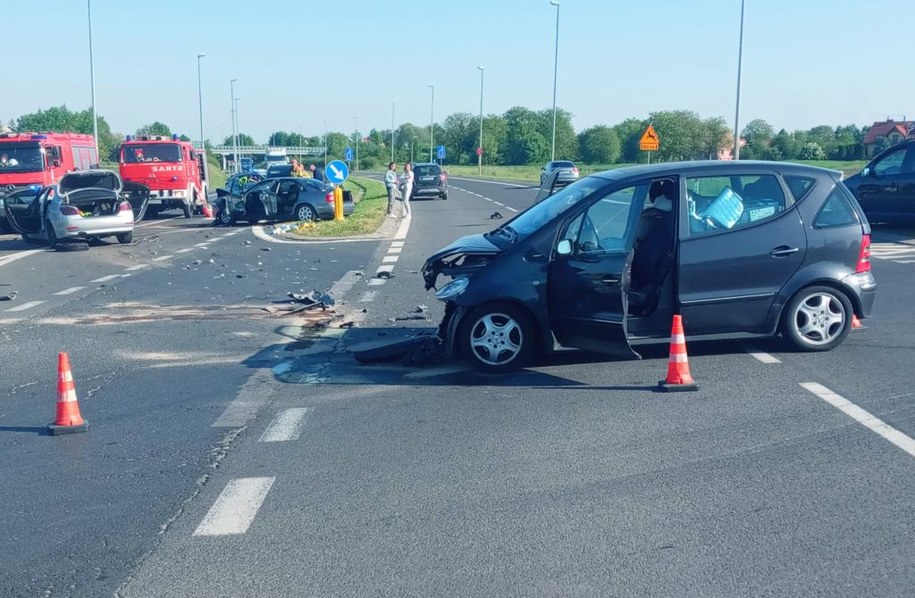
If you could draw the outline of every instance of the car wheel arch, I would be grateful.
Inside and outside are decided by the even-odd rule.
[[[787,314],[787,307],[795,297],[806,289],[813,287],[827,287],[843,294],[852,306],[852,311],[855,316],[863,317],[863,311],[860,299],[851,287],[833,278],[821,278],[806,280],[791,292],[783,296],[778,306],[778,315],[775,326],[775,333],[784,330]]]
[[[474,305],[460,305],[459,316],[452,326],[453,330],[459,333],[467,323],[468,316],[475,310],[483,306],[496,304],[507,305],[516,308],[524,313],[533,329],[534,348],[535,354],[542,354],[552,349],[552,331],[547,323],[546,327],[539,316],[524,302],[512,297],[496,297],[490,300]],[[448,340],[454,348],[458,348],[454,338]]]

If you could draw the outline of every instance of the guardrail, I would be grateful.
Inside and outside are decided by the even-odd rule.
[[[284,147],[261,145],[256,145],[252,146],[238,146],[238,155],[254,155],[261,154],[266,155],[268,151],[281,150],[285,150],[287,155],[319,155],[324,153],[325,149],[323,146],[300,146]],[[234,154],[236,150],[233,146],[214,146],[208,150],[212,153],[224,155],[230,155]]]

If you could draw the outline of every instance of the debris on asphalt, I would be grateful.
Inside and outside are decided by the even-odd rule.
[[[19,292],[15,291],[11,291],[10,293],[4,295],[0,295],[0,301],[11,301],[15,300]]]
[[[236,274],[236,278],[239,279],[247,278],[246,277],[246,275],[242,274]]]
[[[89,247],[89,244],[85,242],[73,242],[69,243],[57,243],[54,247],[55,251],[62,252],[84,251],[88,251]]]
[[[202,264],[202,260],[198,259],[197,260],[193,260],[195,261],[191,264],[197,266],[198,265]]]
[[[344,322],[340,324],[339,328],[352,328],[356,326],[356,323],[351,321],[347,321],[349,322]]]
[[[253,243],[249,240],[245,240],[242,244],[242,245],[247,246],[253,245],[251,244]]]
[[[389,271],[379,271],[374,277],[374,278],[387,280],[395,277],[393,273]]]
[[[364,276],[364,272],[362,271],[354,271],[353,275],[357,277]]]
[[[261,247],[260,250],[263,251],[267,252],[272,251],[272,248],[268,247]]]
[[[319,307],[324,310],[334,305],[336,301],[332,294],[328,292],[320,292],[316,290],[306,294],[290,292],[286,295],[295,302],[302,304],[304,309],[317,308]]]
[[[419,335],[391,341],[378,341],[366,343],[352,347],[351,351],[357,361],[365,364],[400,361],[405,365],[413,367],[429,366],[440,363],[444,360],[444,344],[438,336]],[[388,333],[379,332],[378,336],[384,336]]]
[[[492,219],[500,219],[504,218],[502,214],[497,211],[492,214],[491,214],[489,218]]]
[[[400,316],[389,318],[389,321],[393,322],[402,321],[415,321],[420,320],[425,321],[429,319],[425,316],[419,315],[411,315],[407,316]]]
[[[428,311],[428,307],[426,305],[420,304],[415,308],[414,312],[417,313],[424,313]]]

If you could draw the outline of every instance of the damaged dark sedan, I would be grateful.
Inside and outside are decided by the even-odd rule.
[[[877,287],[870,266],[870,227],[859,205],[843,183],[841,172],[793,164],[743,161],[670,163],[613,170],[586,177],[555,192],[489,233],[463,237],[430,257],[422,267],[426,288],[434,289],[441,274],[452,278],[435,292],[448,305],[439,332],[449,350],[469,359],[480,370],[498,372],[524,367],[536,353],[551,352],[557,345],[638,359],[632,345],[669,338],[672,315],[681,313],[688,337],[783,334],[799,351],[825,351],[838,346],[850,331],[853,317],[869,317]]]

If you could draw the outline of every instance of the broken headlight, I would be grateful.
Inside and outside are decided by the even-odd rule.
[[[459,277],[450,282],[436,292],[436,298],[443,301],[448,301],[458,296],[464,292],[469,284],[469,278],[463,277]]]

